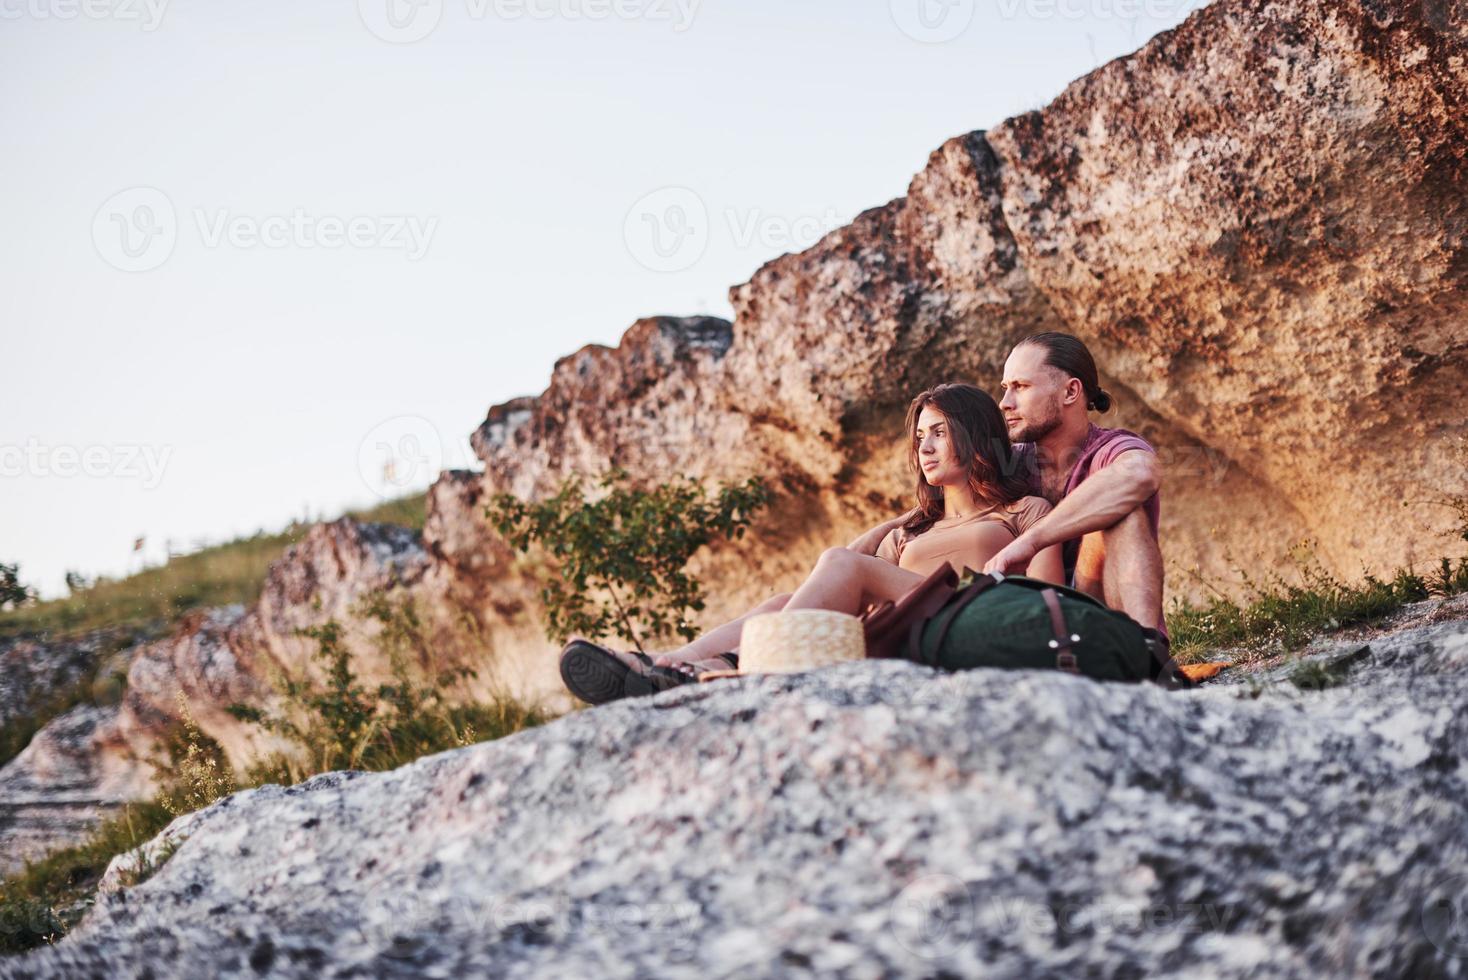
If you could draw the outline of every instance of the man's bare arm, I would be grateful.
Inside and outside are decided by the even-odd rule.
[[[1161,469],[1155,454],[1139,449],[1123,451],[1111,463],[1087,478],[1076,490],[1062,499],[1053,510],[995,556],[985,567],[984,572],[997,571],[1007,573],[1023,568],[1044,549],[1094,531],[1109,528],[1143,504],[1160,487]]]
[[[1162,469],[1154,453],[1132,448],[1121,453],[1109,464],[1089,477],[1026,532],[1037,551],[1055,544],[1075,539],[1086,533],[1111,527],[1144,503],[1160,488]]]
[[[878,525],[867,531],[855,539],[848,545],[846,549],[865,555],[874,556],[882,542],[890,531],[906,522],[914,512],[910,511],[898,517]]]

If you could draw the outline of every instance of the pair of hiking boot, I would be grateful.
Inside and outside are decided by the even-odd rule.
[[[591,705],[597,705],[627,697],[648,695],[688,684],[697,683],[700,675],[711,670],[737,669],[737,655],[731,652],[697,664],[681,664],[675,667],[657,665],[651,657],[640,651],[618,652],[578,637],[566,645],[560,656],[560,672],[566,687],[579,699]]]

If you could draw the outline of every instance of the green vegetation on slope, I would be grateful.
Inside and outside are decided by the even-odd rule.
[[[336,619],[302,633],[316,639],[325,682],[316,684],[297,677],[279,680],[283,700],[278,713],[269,714],[238,705],[233,713],[295,743],[295,751],[266,759],[237,780],[218,744],[200,731],[180,693],[179,722],[164,741],[167,758],[156,761],[163,785],[154,801],[126,806],[118,816],[103,823],[81,844],[56,851],[0,883],[0,954],[20,952],[60,940],[82,917],[110,860],[153,839],[177,816],[202,808],[238,789],[274,783],[294,784],[323,772],[352,768],[379,771],[395,768],[423,756],[505,736],[549,721],[552,716],[537,705],[525,705],[502,693],[483,701],[451,702],[447,695],[474,674],[466,669],[437,671],[432,647],[410,599],[374,592],[359,602],[353,613],[380,623],[376,652],[393,666],[393,683],[371,686],[360,680]],[[171,852],[165,850],[144,872],[123,882],[130,888],[163,865]]]
[[[132,627],[149,629],[158,635],[187,611],[236,603],[250,604],[258,597],[269,566],[305,535],[311,524],[294,523],[279,533],[258,533],[170,559],[166,564],[115,580],[105,578],[69,597],[26,604],[0,613],[0,640],[22,634],[73,634],[104,627]],[[426,494],[386,502],[371,509],[346,514],[362,522],[399,524],[421,531],[425,518]]]
[[[1176,602],[1167,617],[1175,657],[1183,663],[1205,660],[1210,653],[1224,650],[1242,652],[1245,662],[1297,650],[1321,634],[1351,626],[1372,624],[1413,602],[1468,592],[1468,558],[1441,558],[1436,568],[1424,575],[1404,568],[1387,581],[1368,574],[1357,584],[1344,583],[1325,570],[1314,557],[1308,541],[1292,553],[1300,581],[1292,583],[1277,573],[1261,584],[1245,578],[1246,598],[1241,602],[1219,595],[1202,607]]]

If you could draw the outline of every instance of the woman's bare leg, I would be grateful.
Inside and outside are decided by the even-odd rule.
[[[682,647],[654,657],[655,662],[662,665],[670,665],[678,663],[693,663],[713,658],[722,653],[737,649],[743,623],[754,615],[782,610],[792,595],[787,593],[773,597],[736,619],[717,627]]]
[[[844,548],[833,548],[825,552],[806,581],[793,595],[776,597],[742,617],[712,631],[685,647],[656,658],[656,662],[664,664],[693,663],[715,657],[720,653],[738,648],[744,621],[757,612],[775,611],[779,609],[825,609],[856,614],[868,604],[889,599],[896,600],[922,582],[923,576],[899,568],[882,559],[859,554]]]
[[[870,603],[899,599],[923,581],[923,576],[897,567],[884,560],[856,553],[844,548],[836,548],[825,551],[812,573],[790,599],[786,609],[824,609],[857,614]]]

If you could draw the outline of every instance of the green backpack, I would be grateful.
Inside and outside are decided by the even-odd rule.
[[[1058,669],[1102,680],[1137,682],[1151,680],[1173,687],[1190,686],[1174,667],[1163,644],[1131,618],[1074,589],[1023,576],[983,575],[967,570],[955,593],[934,613],[908,629],[903,658],[949,670],[989,667],[1013,669]]]

